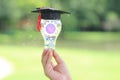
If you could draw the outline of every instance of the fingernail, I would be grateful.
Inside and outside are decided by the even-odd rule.
[[[53,55],[51,51],[49,54],[51,57]]]
[[[46,51],[49,51],[49,48],[46,48]]]
[[[48,50],[50,48],[45,48],[45,50]]]
[[[44,50],[47,50],[47,48],[44,48]]]
[[[50,51],[51,51],[51,48],[47,49]]]

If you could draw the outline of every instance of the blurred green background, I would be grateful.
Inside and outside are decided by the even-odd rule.
[[[17,0],[19,1],[13,0],[0,0],[0,80],[49,80],[49,79],[45,77],[42,67],[41,62],[41,55],[44,47],[44,43],[41,34],[36,30],[37,22],[37,14],[31,13],[31,11],[35,9],[37,7],[51,7],[71,12],[71,14],[69,15],[62,15],[62,20],[63,26],[62,31],[57,41],[56,49],[61,57],[63,58],[66,63],[68,68],[69,68],[73,80],[120,80],[120,40],[120,0]],[[9,75],[6,74],[9,73]]]

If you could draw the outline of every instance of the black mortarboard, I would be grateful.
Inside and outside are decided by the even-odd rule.
[[[62,13],[63,14],[69,14],[71,13],[59,10],[52,8],[37,8],[31,12],[40,13],[41,13],[41,17],[42,19],[46,19],[47,21],[47,19],[51,20],[55,20],[60,19]]]

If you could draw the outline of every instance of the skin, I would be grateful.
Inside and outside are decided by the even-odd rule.
[[[55,50],[48,49],[44,49],[42,56],[42,63],[45,75],[51,80],[72,80],[70,76],[69,72],[64,62]],[[55,65],[54,63],[53,65],[52,58],[54,58],[57,64]]]

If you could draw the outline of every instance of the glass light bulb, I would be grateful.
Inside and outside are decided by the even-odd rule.
[[[61,29],[62,25],[60,20],[46,20],[42,19],[41,22],[42,26],[41,31],[41,33],[44,39],[44,43],[46,49],[47,48],[55,49],[56,41],[58,36],[61,31]]]

